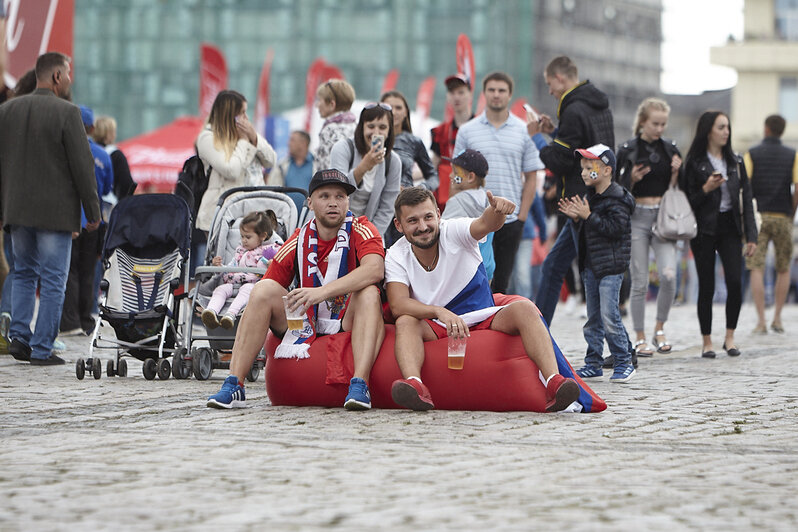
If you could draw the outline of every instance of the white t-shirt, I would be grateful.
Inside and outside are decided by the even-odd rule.
[[[427,305],[443,306],[459,316],[470,326],[486,319],[503,307],[495,306],[477,241],[470,235],[470,228],[473,218],[459,218],[440,221],[439,257],[435,268],[428,272],[418,261],[413,253],[411,245],[405,237],[400,238],[386,253],[385,264],[385,283],[398,282],[409,287],[410,297]]]

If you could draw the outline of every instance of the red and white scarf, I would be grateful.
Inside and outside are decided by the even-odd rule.
[[[315,218],[307,223],[299,232],[296,252],[300,287],[316,287],[328,284],[348,273],[348,254],[350,250],[351,233],[354,216],[348,211],[344,222],[338,231],[333,249],[328,253],[326,273],[323,277],[317,265],[318,255],[318,235]],[[349,293],[329,299],[307,309],[303,330],[287,330],[280,344],[275,351],[275,358],[307,358],[310,345],[318,334],[335,334],[341,330],[341,323],[349,298]]]

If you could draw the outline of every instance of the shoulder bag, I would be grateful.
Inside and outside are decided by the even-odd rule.
[[[662,197],[656,222],[653,228],[654,234],[663,240],[688,240],[694,238],[697,234],[697,225],[695,216],[686,194],[675,185],[671,185]]]

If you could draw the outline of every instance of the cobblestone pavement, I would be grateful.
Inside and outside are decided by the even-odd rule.
[[[205,408],[204,399],[217,390],[227,371],[218,370],[210,381],[145,381],[135,360],[130,363],[129,377],[75,380],[74,361],[86,351],[88,338],[68,338],[67,367],[37,368],[0,356],[0,450],[0,530],[319,530],[323,529],[434,530],[631,530],[741,529],[794,530],[798,527],[798,384],[793,374],[798,326],[788,325],[788,334],[749,335],[755,321],[753,307],[744,306],[737,341],[744,354],[734,360],[721,352],[715,361],[699,358],[700,339],[694,306],[674,308],[667,329],[675,353],[641,360],[637,376],[627,385],[610,384],[606,376],[590,383],[610,406],[603,414],[372,411],[356,414],[339,409],[270,407],[261,379],[248,387],[248,410],[222,411]],[[552,330],[573,365],[579,365],[584,348],[580,317],[559,314]],[[798,306],[789,306],[784,317],[785,324],[798,324]],[[715,306],[715,331],[723,331],[723,307]]]

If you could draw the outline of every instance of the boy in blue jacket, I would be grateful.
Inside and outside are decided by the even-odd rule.
[[[560,200],[558,209],[575,222],[579,233],[578,261],[585,291],[588,318],[583,330],[585,339],[588,345],[584,366],[576,372],[583,378],[602,377],[603,347],[605,337],[614,361],[614,372],[609,381],[621,383],[630,381],[635,373],[632,361],[632,345],[622,320],[619,308],[619,295],[624,273],[629,266],[631,251],[631,216],[636,204],[630,192],[612,180],[616,164],[614,153],[607,145],[598,144],[587,149],[577,149],[574,156],[581,158],[581,176],[588,188],[587,198],[574,196]]]

